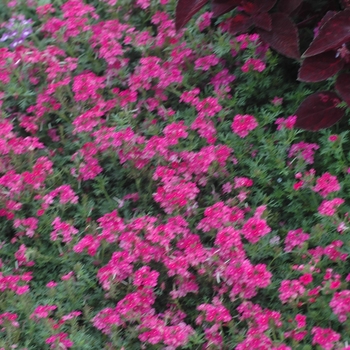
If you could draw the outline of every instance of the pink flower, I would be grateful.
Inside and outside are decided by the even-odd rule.
[[[65,333],[58,333],[46,339],[45,342],[48,344],[55,343],[56,341],[60,344],[59,347],[59,348],[66,349],[67,349],[73,346],[74,344],[72,341],[67,338],[69,334]],[[50,346],[52,347],[50,348],[54,349],[56,348],[54,344]],[[63,348],[62,347],[63,345]]]
[[[340,234],[343,234],[344,231],[348,229],[348,227],[344,224],[346,223],[342,222],[338,225],[337,230]]]
[[[204,320],[207,322],[213,322],[217,323],[222,322],[229,322],[232,318],[229,311],[219,302],[214,301],[213,305],[209,304],[202,304],[197,307],[197,310],[205,312],[205,316]]]
[[[55,11],[55,10],[52,4],[44,4],[46,5],[39,6],[36,8],[36,12],[40,18],[51,13],[54,13]]]
[[[46,286],[48,288],[53,288],[57,286],[57,283],[53,281],[51,281],[47,283]]]
[[[216,66],[219,62],[219,58],[218,58],[214,54],[210,55],[198,58],[195,62],[195,69],[198,70],[208,71],[209,70],[211,66]]]
[[[345,202],[345,200],[341,198],[335,198],[335,199],[327,201],[328,200],[324,200],[319,207],[318,210],[321,215],[328,216],[332,216],[335,214],[337,207],[338,207]]]
[[[111,281],[116,282],[121,282],[126,278],[132,275],[133,269],[133,263],[135,259],[126,251],[119,251],[113,253],[111,258],[107,265],[106,265],[100,269],[97,274],[97,277],[102,285],[103,289],[109,290],[110,288]]]
[[[100,77],[96,76],[93,72],[86,71],[74,77],[73,85],[72,89],[75,95],[75,101],[86,101],[90,99],[96,100],[101,97],[97,92],[98,89],[103,89],[105,86],[104,82],[106,78],[104,76]]]
[[[209,144],[211,144],[215,143],[216,139],[216,130],[213,121],[206,119],[208,118],[202,117],[197,117],[192,124],[191,127],[192,130],[198,130],[198,134],[202,137],[206,139]]]
[[[288,157],[290,158],[292,157],[296,157],[300,159],[303,159],[306,163],[311,164],[314,162],[314,152],[320,147],[316,144],[310,144],[302,141],[302,142],[297,143],[292,145],[289,151]]]
[[[191,326],[187,325],[183,322],[178,323],[180,324],[165,327],[164,330],[164,344],[168,345],[169,350],[170,348],[174,349],[178,347],[182,347],[189,342],[188,341],[188,340],[190,336],[194,334],[194,331]]]
[[[199,289],[199,287],[195,279],[195,276],[190,274],[187,270],[184,275],[184,271],[178,271],[178,274],[182,274],[181,278],[177,278],[175,281],[174,288],[169,294],[170,295],[172,299],[177,299],[181,297],[185,297],[188,293],[193,293],[197,294]],[[170,271],[171,268],[178,268],[178,267],[174,265],[180,263],[184,263],[180,261],[175,261],[175,264],[172,266],[167,265],[168,270],[171,272],[167,274],[170,276],[176,274],[172,271]],[[189,277],[184,277],[187,272],[188,276]]]
[[[306,285],[312,282],[313,280],[312,274],[308,273],[305,274],[299,278],[299,280],[302,284]]]
[[[332,142],[334,142],[338,140],[338,135],[330,135],[329,137],[329,141]]]
[[[153,344],[163,343],[168,346],[163,349],[173,349],[184,346],[188,342],[188,338],[194,333],[193,329],[182,321],[178,322],[175,324],[167,324],[158,316],[144,315],[142,319],[141,323],[139,327],[142,331],[138,338],[143,342],[147,342]],[[173,317],[169,317],[170,321]]]
[[[257,217],[253,217],[249,219],[248,219],[242,228],[242,233],[247,240],[251,243],[257,243],[261,237],[262,237],[271,232],[271,228],[267,225],[266,221]]]
[[[106,308],[97,313],[95,317],[91,320],[94,326],[95,327],[100,330],[105,334],[109,334],[111,331],[111,326],[114,325],[120,326],[119,325],[123,324],[123,322],[115,309],[115,308]]]
[[[230,193],[232,190],[232,184],[230,182],[226,182],[222,187],[222,192],[225,194]]]
[[[282,98],[275,96],[273,100],[271,101],[273,105],[274,104],[276,106],[282,105],[283,101],[283,98]]]
[[[234,180],[235,185],[234,188],[235,189],[243,187],[251,187],[253,185],[253,181],[251,179],[244,177],[235,177]]]
[[[158,187],[156,193],[153,194],[153,197],[156,202],[160,203],[160,205],[168,215],[174,211],[191,203],[196,197],[199,192],[199,189],[194,182],[188,182],[176,176],[172,176],[174,177],[170,177],[164,181],[164,185]]]
[[[298,280],[283,280],[279,289],[280,294],[279,297],[283,305],[284,304],[295,300],[301,296],[305,293],[305,288],[302,283]]]
[[[293,129],[294,126],[296,122],[297,118],[297,116],[293,116],[289,116],[289,117],[285,119],[284,118],[280,118],[276,119],[275,124],[277,124],[278,125],[277,130],[280,130],[284,128],[289,129]]]
[[[259,59],[249,58],[241,68],[242,71],[246,73],[249,72],[249,71],[251,68],[256,71],[261,72],[266,69],[266,64],[260,60]]]
[[[218,229],[223,228],[225,223],[229,223],[231,221],[238,221],[244,218],[244,213],[240,209],[236,208],[231,208],[227,206],[222,202],[218,202],[211,206],[206,208],[204,212],[204,217],[199,223],[196,228],[204,232],[208,232],[212,229]]]
[[[100,117],[104,115],[103,106],[97,105],[96,105],[91,109],[86,111],[77,117],[75,119],[72,123],[75,127],[74,131],[73,129],[73,134],[77,134],[83,132],[90,132],[97,126],[103,123],[103,121]]]
[[[329,287],[331,290],[338,289],[339,289],[341,285],[341,281],[337,280],[333,280],[335,281],[331,281]]]
[[[230,294],[229,294],[231,301],[236,300],[238,295],[239,296],[244,299],[250,299],[254,297],[257,293],[257,288],[266,288],[271,282],[272,273],[268,271],[265,264],[252,265],[250,261],[247,259],[236,258],[238,259],[233,259],[227,263],[227,267],[223,273],[223,278],[230,287]],[[220,273],[220,267],[216,273]]]
[[[245,254],[239,231],[234,229],[233,227],[229,226],[218,231],[217,236],[216,234],[215,245],[219,247],[220,247],[221,251],[224,252],[229,252],[233,246],[235,248],[237,256],[239,256],[245,257]]]
[[[215,345],[217,349],[222,348],[223,344],[223,338],[220,331],[220,326],[217,322],[210,327],[204,329],[205,337],[207,341],[208,342],[204,344],[204,348],[207,349]]]
[[[159,276],[159,272],[152,270],[151,270],[149,266],[143,266],[143,267],[136,271],[134,275],[134,280],[133,285],[138,286],[155,287],[157,285],[157,281]]]
[[[304,183],[303,181],[300,181],[294,184],[293,183],[293,188],[296,192],[297,191],[301,188],[303,187]]]
[[[61,279],[62,281],[66,281],[70,279],[73,275],[73,273],[75,272],[71,271],[67,274],[62,276]]]
[[[6,313],[0,314],[0,325],[4,326],[4,321],[8,321],[15,327],[19,327],[19,324],[17,320],[18,316],[16,313],[4,312]],[[2,330],[3,332],[3,329]]]
[[[66,322],[64,321],[70,320],[76,317],[77,317],[83,313],[79,311],[73,311],[68,314],[63,316],[62,315],[61,321]]]
[[[340,190],[340,186],[336,176],[331,175],[330,173],[326,172],[321,177],[316,180],[316,185],[312,188],[315,192],[319,192],[321,196],[326,197],[329,193],[333,192],[338,191]]]
[[[254,217],[260,219],[262,215],[267,208],[267,206],[266,205],[262,205],[258,207],[257,206],[255,213],[254,212]]]
[[[17,228],[21,226],[23,226],[24,227],[26,231],[25,233],[29,238],[33,237],[38,226],[38,219],[33,217],[29,217],[31,218],[21,219],[15,219],[14,222],[14,227]]]
[[[26,257],[27,247],[23,244],[22,243],[19,249],[14,255],[18,263],[18,266],[23,266],[21,265],[27,266],[31,266],[35,263],[32,261],[27,261],[27,255]]]
[[[211,12],[206,12],[200,16],[196,22],[200,31],[202,32],[205,28],[209,27],[211,22],[211,18],[213,17],[213,13]]]
[[[198,117],[203,117],[207,116],[212,117],[216,114],[222,110],[222,106],[219,103],[217,98],[210,96],[205,98],[201,101],[197,103],[196,108],[198,112]]]
[[[55,305],[39,305],[30,316],[31,319],[35,317],[40,318],[44,318],[48,317],[50,311],[52,311],[57,309],[57,306]]]
[[[258,331],[254,328],[250,328],[252,329],[249,329],[246,335],[244,340],[235,347],[236,350],[246,350],[250,349],[269,350],[274,350],[273,344],[271,339],[266,335],[263,333]]]
[[[74,227],[69,224],[69,223],[61,221],[60,217],[56,217],[52,223],[53,228],[54,226],[54,231],[51,232],[50,238],[52,241],[56,241],[58,239],[58,235],[62,235],[63,238],[61,242],[68,243],[72,240],[72,235],[76,235],[79,231]]]
[[[123,107],[127,106],[129,104],[133,103],[137,101],[137,91],[129,90],[125,90],[118,93],[119,101],[120,106]]]
[[[16,290],[15,291],[17,295],[21,295],[26,293],[29,292],[29,286],[27,285],[23,285],[25,286],[17,286]]]
[[[286,338],[290,337],[298,342],[299,342],[304,339],[304,338],[308,333],[308,331],[301,331],[291,330],[293,331],[286,332],[284,333],[284,337]]]
[[[148,8],[150,5],[150,0],[137,0],[136,3],[137,7],[139,7],[144,10]]]
[[[183,92],[181,96],[180,97],[180,102],[182,102],[190,104],[194,106],[198,105],[199,99],[197,96],[200,92],[199,88],[195,88],[195,89],[188,91]]]
[[[333,313],[338,316],[339,322],[345,322],[347,319],[350,312],[350,290],[342,290],[344,291],[336,292],[334,295],[329,305],[332,309]]]
[[[330,244],[324,248],[324,254],[328,256],[329,258],[330,259],[334,261],[339,260],[337,259],[344,261],[346,260],[348,255],[345,253],[343,253],[336,248],[338,248],[342,247],[343,243],[343,241],[339,240],[335,240],[337,241],[334,241]]]
[[[166,138],[167,143],[169,146],[178,144],[180,138],[187,138],[188,134],[187,132],[187,128],[184,124],[184,121],[179,121],[181,122],[175,123],[176,122],[167,125],[164,129],[163,132]]]
[[[249,133],[251,131],[255,129],[258,125],[257,121],[256,120],[253,116],[249,115],[236,115],[234,118],[232,125],[231,124],[232,131],[242,138],[246,137]]]
[[[300,249],[302,248],[304,242],[309,239],[310,235],[308,233],[304,233],[302,229],[296,229],[298,230],[293,230],[289,231],[285,239],[285,249],[283,249],[287,252],[290,252],[296,247]]]
[[[300,328],[304,328],[306,325],[306,316],[304,315],[298,314],[295,316],[295,320],[297,323],[297,327]]]
[[[230,74],[230,73],[227,69],[223,69],[212,78],[210,82],[213,85],[215,93],[220,96],[231,91],[231,86],[230,88],[231,82],[235,81],[235,76]]]
[[[334,348],[335,344],[334,343],[340,340],[340,334],[336,333],[336,332],[329,328],[325,329],[318,327],[313,327],[311,331],[311,334],[313,334],[313,340],[312,344],[314,345],[318,344],[319,345],[324,349],[326,350],[330,350]]]
[[[89,256],[94,256],[96,253],[100,245],[100,240],[92,235],[86,235],[73,247],[73,251],[77,253],[81,253],[86,247],[88,252]]]

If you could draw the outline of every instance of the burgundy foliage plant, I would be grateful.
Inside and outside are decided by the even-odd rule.
[[[296,127],[314,131],[331,126],[340,120],[345,113],[345,109],[338,106],[344,100],[350,107],[350,74],[346,73],[350,66],[350,0],[341,0],[338,5],[333,1],[323,2],[326,4],[315,14],[313,13],[305,0],[210,0],[213,16],[218,17],[236,8],[234,16],[228,20],[229,30],[232,35],[254,31],[272,48],[282,55],[300,61],[301,65],[298,74],[298,80],[305,82],[320,82],[337,75],[335,85],[335,91],[324,91],[315,93],[306,98],[296,111],[297,118]],[[206,0],[179,0],[176,9],[176,30],[183,28],[191,18],[195,14],[210,1]],[[301,56],[299,49],[299,29],[309,25],[314,26],[314,38],[305,52]]]

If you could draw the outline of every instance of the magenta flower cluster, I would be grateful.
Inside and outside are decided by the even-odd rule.
[[[228,345],[239,350],[250,349],[289,350],[307,344],[327,350],[349,349],[343,329],[350,316],[350,277],[338,273],[337,269],[348,260],[347,234],[349,218],[344,211],[347,205],[342,180],[336,168],[318,170],[321,142],[300,139],[294,127],[297,116],[275,117],[285,101],[273,94],[262,114],[232,104],[239,79],[258,78],[266,73],[269,62],[266,46],[257,34],[232,37],[230,59],[244,54],[244,59],[237,60],[234,74],[226,56],[217,54],[210,44],[198,51],[185,42],[183,33],[177,33],[165,0],[158,1],[156,11],[151,0],[135,0],[127,11],[114,0],[98,1],[104,12],[81,0],[67,0],[60,7],[48,4],[36,8],[42,38],[52,43],[40,49],[32,41],[20,46],[31,34],[31,22],[20,17],[23,32],[11,32],[14,20],[7,23],[1,41],[13,40],[10,47],[0,48],[0,82],[6,92],[0,93],[0,218],[6,234],[0,240],[0,292],[15,302],[0,311],[0,331],[12,339],[12,332],[23,340],[27,331],[41,329],[42,347],[69,349],[82,343],[77,330],[94,330],[111,350],[133,342],[142,349],[153,346],[168,350],[183,348],[226,349]],[[15,81],[31,88],[35,97],[16,111],[12,104],[20,96],[8,94]],[[315,305],[322,306],[335,319],[320,325],[311,318]],[[280,175],[276,178],[266,170],[263,147],[270,151]],[[210,29],[211,13],[205,11],[193,26],[199,33]],[[141,30],[132,24],[134,13],[147,14],[147,28]],[[328,134],[324,139],[336,150],[343,138]],[[277,208],[275,200],[281,192],[286,194],[285,207]],[[295,215],[287,225],[279,216],[283,210]],[[283,275],[274,264],[275,259],[286,264]],[[316,224],[307,228],[311,214]],[[335,239],[324,239],[329,230]],[[192,75],[198,78],[204,85],[193,82]],[[74,299],[79,290],[87,294]],[[294,200],[299,210],[291,211]],[[267,123],[269,107],[273,116]],[[274,139],[266,139],[270,129]],[[100,18],[106,12],[112,19]]]

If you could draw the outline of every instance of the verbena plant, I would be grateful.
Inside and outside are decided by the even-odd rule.
[[[296,129],[293,111],[308,94],[330,87],[328,81],[310,85],[295,82],[296,67],[293,62],[278,56],[256,35],[245,34],[233,37],[211,25],[211,14],[206,7],[183,31],[176,34],[174,20],[175,1],[122,0],[90,1],[73,0],[48,3],[20,0],[1,3],[0,82],[1,86],[0,157],[0,349],[263,349],[349,349],[350,280],[348,259],[349,249],[349,148],[347,119],[325,131],[309,133]]]
[[[222,25],[228,32],[234,35],[248,33],[252,30],[261,36],[262,40],[282,55],[301,61],[298,78],[302,82],[319,82],[334,77],[336,91],[319,91],[307,97],[295,112],[297,119],[295,126],[306,130],[317,131],[331,126],[340,120],[344,115],[346,105],[350,106],[350,76],[347,72],[349,68],[350,58],[350,33],[349,29],[350,17],[350,0],[323,0],[316,3],[307,0],[178,0],[176,8],[176,28],[180,29],[204,6],[209,2],[214,18],[233,11],[233,17],[226,18]],[[299,47],[299,38],[303,39],[300,43],[305,52],[300,56]]]

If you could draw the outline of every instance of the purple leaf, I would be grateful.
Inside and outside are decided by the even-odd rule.
[[[230,27],[229,32],[234,35],[238,33],[245,32],[247,32],[252,24],[253,24],[252,19],[252,18],[246,15],[242,14],[239,14],[234,17],[230,19],[229,20]]]
[[[277,0],[256,0],[254,1],[255,5],[255,10],[254,14],[270,11],[275,5],[277,1]]]
[[[305,52],[302,57],[310,57],[329,50],[338,48],[339,47],[350,39],[350,9],[346,9],[345,11],[339,12],[329,19],[320,29],[318,35],[312,42],[309,47]]]
[[[261,13],[253,17],[254,24],[258,27],[263,29],[267,31],[271,31],[272,27],[272,20],[270,15],[266,12],[262,13]]]
[[[262,29],[258,29],[258,34],[260,34],[261,38],[266,42],[274,49],[278,52],[288,57],[296,59],[300,59],[298,33],[297,29],[295,25],[287,15],[283,13],[272,13],[271,16],[272,22],[272,26],[271,31],[267,31]]]
[[[184,27],[192,17],[195,14],[209,1],[207,0],[179,0],[176,7],[175,19],[175,23],[176,29],[177,31]]]
[[[342,99],[350,106],[350,74],[343,73],[338,76],[335,84],[335,88],[339,94]]]
[[[252,0],[248,1],[242,1],[241,5],[243,9],[246,13],[251,15],[255,15],[262,12],[266,12],[272,9],[275,4],[276,4],[277,0],[262,0],[264,1],[258,0]]]
[[[329,20],[335,15],[339,12],[335,11],[327,11],[327,13],[326,13],[318,24],[318,29],[319,29]]]
[[[327,91],[321,91],[313,94],[309,96],[304,100],[295,113],[297,115],[297,119],[295,127],[300,128],[307,130],[313,131],[317,131],[321,129],[330,127],[341,119],[345,113],[345,109],[336,107],[341,101],[337,94],[333,92]]]
[[[341,0],[343,8],[350,8],[350,0]]]
[[[302,63],[298,76],[298,80],[306,82],[317,82],[325,80],[333,76],[337,73],[342,69],[344,65],[344,61],[340,57],[336,57],[335,52],[331,51],[327,51],[329,52],[322,53],[318,55],[306,58]]]
[[[290,14],[298,8],[303,1],[304,0],[281,0],[278,5],[278,10],[289,15]]]
[[[230,11],[239,5],[240,5],[241,1],[242,0],[213,0],[211,6],[213,14],[214,17],[218,17]]]

